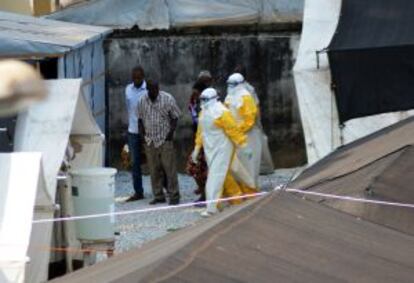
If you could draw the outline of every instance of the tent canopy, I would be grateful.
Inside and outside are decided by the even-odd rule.
[[[55,280],[56,283],[71,283],[88,281],[99,282],[105,281],[112,282],[276,282],[359,282],[363,277],[365,282],[409,282],[412,278],[412,270],[414,266],[414,256],[411,248],[414,244],[414,237],[364,221],[316,203],[285,193],[274,193],[269,196],[254,202],[230,215],[226,212],[197,225],[172,234],[148,244],[140,249],[116,256],[105,261]]]
[[[21,57],[56,56],[63,54],[73,49],[79,48],[88,42],[92,42],[101,38],[106,34],[112,31],[109,28],[68,23],[38,18],[0,11],[0,57]]]
[[[94,0],[78,4],[57,12],[46,17],[53,19],[86,24],[108,26],[118,28],[130,28],[136,25],[142,30],[165,29],[172,27],[195,26],[224,25],[233,25],[259,23],[271,23],[287,21],[296,22],[301,21],[303,6],[303,0],[228,0],[224,1],[214,0],[125,0],[121,1],[115,0]]]
[[[362,198],[404,203],[414,203],[414,190],[412,186],[414,179],[414,130],[414,118],[409,118],[358,141],[345,146],[331,154],[303,172],[301,176],[289,186],[294,188]],[[314,200],[356,216],[409,234],[414,235],[414,224],[412,220],[414,216],[413,209],[380,206],[376,205],[352,202],[346,202],[318,197],[310,197]]]
[[[328,48],[329,59],[331,68],[332,78],[335,90],[340,123],[355,118],[395,111],[401,111],[414,108],[414,100],[412,93],[414,86],[413,74],[414,62],[414,21],[412,14],[414,7],[414,2],[410,0],[398,0],[394,1],[382,0],[349,0],[343,1],[339,23],[334,37]]]

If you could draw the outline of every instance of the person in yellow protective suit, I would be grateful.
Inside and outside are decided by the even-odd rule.
[[[242,132],[247,135],[247,147],[236,150],[236,158],[240,163],[239,165],[236,159],[232,165],[232,173],[236,179],[243,184],[242,189],[244,193],[251,193],[259,190],[258,177],[259,179],[262,150],[262,143],[261,132],[258,123],[258,108],[254,98],[250,92],[246,88],[244,77],[240,73],[235,73],[230,76],[227,82],[228,88],[227,95],[225,101],[226,105],[234,116],[239,127]]]
[[[208,166],[208,174],[206,186],[206,200],[217,200],[223,196],[228,197],[243,195],[238,183],[234,180],[229,171],[234,153],[236,147],[245,145],[247,139],[246,135],[242,134],[230,112],[218,99],[218,95],[215,89],[208,88],[202,92],[200,97],[201,105],[201,111],[199,117],[199,122],[195,142],[195,147],[192,154],[192,158],[195,163],[198,162],[197,156],[203,146]],[[210,216],[218,211],[218,203],[207,203],[207,209],[202,214],[202,216]]]

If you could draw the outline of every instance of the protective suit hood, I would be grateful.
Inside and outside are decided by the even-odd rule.
[[[216,90],[213,88],[208,88],[204,90],[200,96],[201,106],[201,107],[203,110],[212,106],[216,103],[218,98],[218,94]]]
[[[244,82],[245,80],[243,75],[239,73],[235,73],[231,75],[230,75],[227,81],[228,86],[229,85],[233,85],[235,86],[240,84]]]

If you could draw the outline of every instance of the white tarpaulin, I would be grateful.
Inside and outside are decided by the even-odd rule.
[[[54,217],[54,211],[53,206],[55,201],[57,178],[68,144],[71,133],[76,135],[101,137],[101,132],[90,114],[81,91],[82,79],[67,79],[46,81],[48,96],[45,100],[29,108],[27,112],[19,115],[16,127],[15,140],[15,151],[29,151],[42,153],[42,166],[44,174],[44,185],[39,186],[37,195],[35,217],[37,219]],[[34,224],[29,251],[30,261],[26,275],[28,282],[46,282],[49,259],[49,251],[51,243],[52,224]],[[97,146],[102,151],[102,138]],[[90,164],[96,163],[96,160],[89,160]]]
[[[27,263],[27,253],[32,225],[33,211],[35,200],[36,191],[41,177],[41,153],[4,153],[0,155],[0,283],[11,282],[15,283],[19,282],[23,282],[24,278],[25,267]]]
[[[118,28],[130,28],[136,25],[142,30],[165,29],[172,27],[187,27],[219,25],[238,25],[285,22],[298,22],[301,20],[303,8],[303,0],[190,0],[94,0],[75,5],[45,17],[53,19],[77,23],[115,27]]]
[[[330,87],[331,83],[330,71],[327,54],[323,52],[317,56],[316,52],[322,50],[328,46],[336,29],[339,17],[341,5],[341,0],[305,0],[305,6],[302,35],[297,60],[294,69],[294,76],[301,118],[305,137],[308,161],[310,165],[328,154],[343,143],[348,143],[394,123],[406,117],[406,113],[396,113],[384,114],[352,120],[345,123],[344,128],[340,131],[335,100]]]

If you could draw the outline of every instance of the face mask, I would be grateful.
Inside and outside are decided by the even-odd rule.
[[[210,104],[217,100],[217,96],[213,96],[215,97],[206,98],[202,98],[201,96],[200,101],[201,107],[204,108]]]
[[[230,94],[231,95],[234,91],[237,85],[235,84],[228,84],[227,89],[227,94]]]

